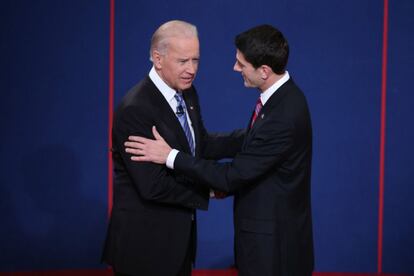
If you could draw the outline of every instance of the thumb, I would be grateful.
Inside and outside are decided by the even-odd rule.
[[[158,132],[155,126],[152,127],[152,132],[156,140],[164,140],[163,138]]]

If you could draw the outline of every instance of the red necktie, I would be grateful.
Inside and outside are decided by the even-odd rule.
[[[251,129],[253,125],[258,116],[263,105],[262,104],[260,97],[259,97],[256,104],[252,119],[250,126]]]

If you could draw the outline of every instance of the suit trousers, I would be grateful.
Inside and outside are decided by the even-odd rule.
[[[192,259],[193,253],[194,243],[196,242],[195,235],[195,231],[196,231],[195,227],[195,223],[193,221],[192,226],[192,228],[191,235],[188,248],[182,265],[179,271],[176,276],[191,276],[192,269],[193,257]],[[121,273],[114,271],[114,276],[148,276],[146,275],[133,275]],[[152,275],[147,275],[150,276]]]

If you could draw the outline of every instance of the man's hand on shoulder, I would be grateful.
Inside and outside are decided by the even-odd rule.
[[[151,162],[159,164],[165,164],[168,156],[172,149],[158,132],[153,125],[152,130],[155,140],[139,136],[129,136],[127,141],[124,144],[126,152],[131,154],[131,160],[141,162]]]

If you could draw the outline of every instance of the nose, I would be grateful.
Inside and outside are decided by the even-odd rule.
[[[233,70],[237,72],[241,72],[241,69],[237,61],[236,61],[233,67]]]
[[[191,74],[195,74],[197,70],[198,66],[198,64],[194,62],[188,62],[187,71],[187,72]]]

